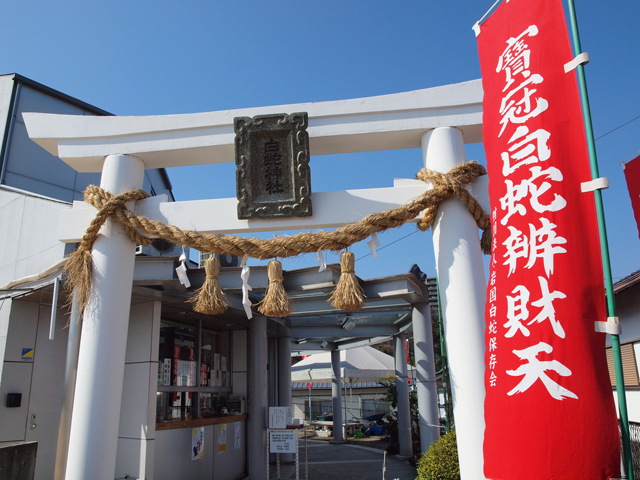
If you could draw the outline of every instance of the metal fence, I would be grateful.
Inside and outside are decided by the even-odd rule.
[[[377,399],[370,399],[368,400],[362,400],[361,405],[361,409],[360,418],[364,418],[382,413],[390,413],[390,406],[388,401],[381,400]]]
[[[344,420],[348,420],[359,419],[382,413],[389,413],[391,409],[388,401],[380,399],[365,399],[355,395],[352,397],[343,398],[343,412]],[[331,397],[315,397],[311,399],[310,406],[308,397],[293,397],[291,405],[297,407],[299,413],[303,414],[305,419],[314,421],[318,419],[318,416],[326,412],[333,412],[333,406]],[[308,410],[311,406],[311,412]]]
[[[640,423],[633,422],[629,422],[630,432],[630,440],[631,446],[634,476],[636,479],[640,479]]]

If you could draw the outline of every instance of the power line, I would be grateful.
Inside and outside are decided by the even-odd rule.
[[[600,136],[595,139],[596,141],[623,127],[636,120],[640,118],[640,115],[624,123]]]
[[[421,230],[416,230],[384,246],[377,248],[377,252],[400,241],[420,231]],[[365,255],[356,259],[356,261],[358,261],[371,255],[373,253],[369,253]]]
[[[640,119],[640,115],[620,125],[600,136],[595,139],[596,141],[631,123],[636,120]],[[417,230],[400,238],[388,244],[377,249],[379,251],[400,241],[418,232],[420,230]],[[373,254],[369,253],[365,255],[356,259],[358,261]]]

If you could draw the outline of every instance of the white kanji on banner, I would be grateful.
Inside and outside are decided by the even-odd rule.
[[[552,380],[546,375],[545,371],[553,371],[562,376],[570,376],[572,373],[568,368],[556,360],[546,361],[540,361],[536,356],[543,352],[548,354],[552,352],[554,348],[543,342],[537,344],[522,350],[513,350],[513,353],[523,360],[528,362],[522,365],[515,370],[507,370],[507,374],[514,376],[525,376],[516,387],[507,394],[512,395],[525,392],[538,380],[542,382],[551,396],[558,400],[562,400],[567,397],[577,399],[578,397],[572,392]]]

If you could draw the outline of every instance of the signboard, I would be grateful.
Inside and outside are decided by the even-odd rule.
[[[289,217],[294,216],[303,217],[312,215],[309,159],[310,161],[307,112],[302,113],[262,115],[254,117],[238,117],[234,119],[235,139],[237,205],[238,219]]]
[[[290,407],[269,407],[269,428],[286,428],[287,425],[290,424],[291,418]]]
[[[619,435],[605,358],[605,334],[595,332],[594,322],[606,320],[602,266],[593,193],[581,193],[581,183],[591,180],[581,106],[575,72],[564,73],[564,65],[573,59],[560,0],[512,0],[502,3],[480,28],[478,39],[484,93],[483,108],[483,134],[489,172],[493,242],[486,308],[484,475],[489,479],[529,480],[559,478],[603,479],[619,476]]]
[[[270,453],[297,453],[297,440],[298,434],[297,430],[290,430],[288,431],[275,431],[269,432],[269,449]]]

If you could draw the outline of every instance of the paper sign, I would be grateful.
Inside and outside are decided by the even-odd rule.
[[[290,407],[269,407],[269,428],[285,428],[290,423],[291,415],[290,411]]]
[[[196,460],[203,459],[204,455],[204,427],[197,428],[192,428],[192,440],[191,459]]]
[[[289,430],[291,431],[273,432],[269,432],[270,436],[270,453],[296,453],[297,441],[297,430]]]
[[[234,445],[234,449],[240,449],[241,445],[241,422],[235,422]]]
[[[226,424],[222,424],[217,426],[217,440],[218,446],[217,450],[218,454],[221,454],[226,452]]]

